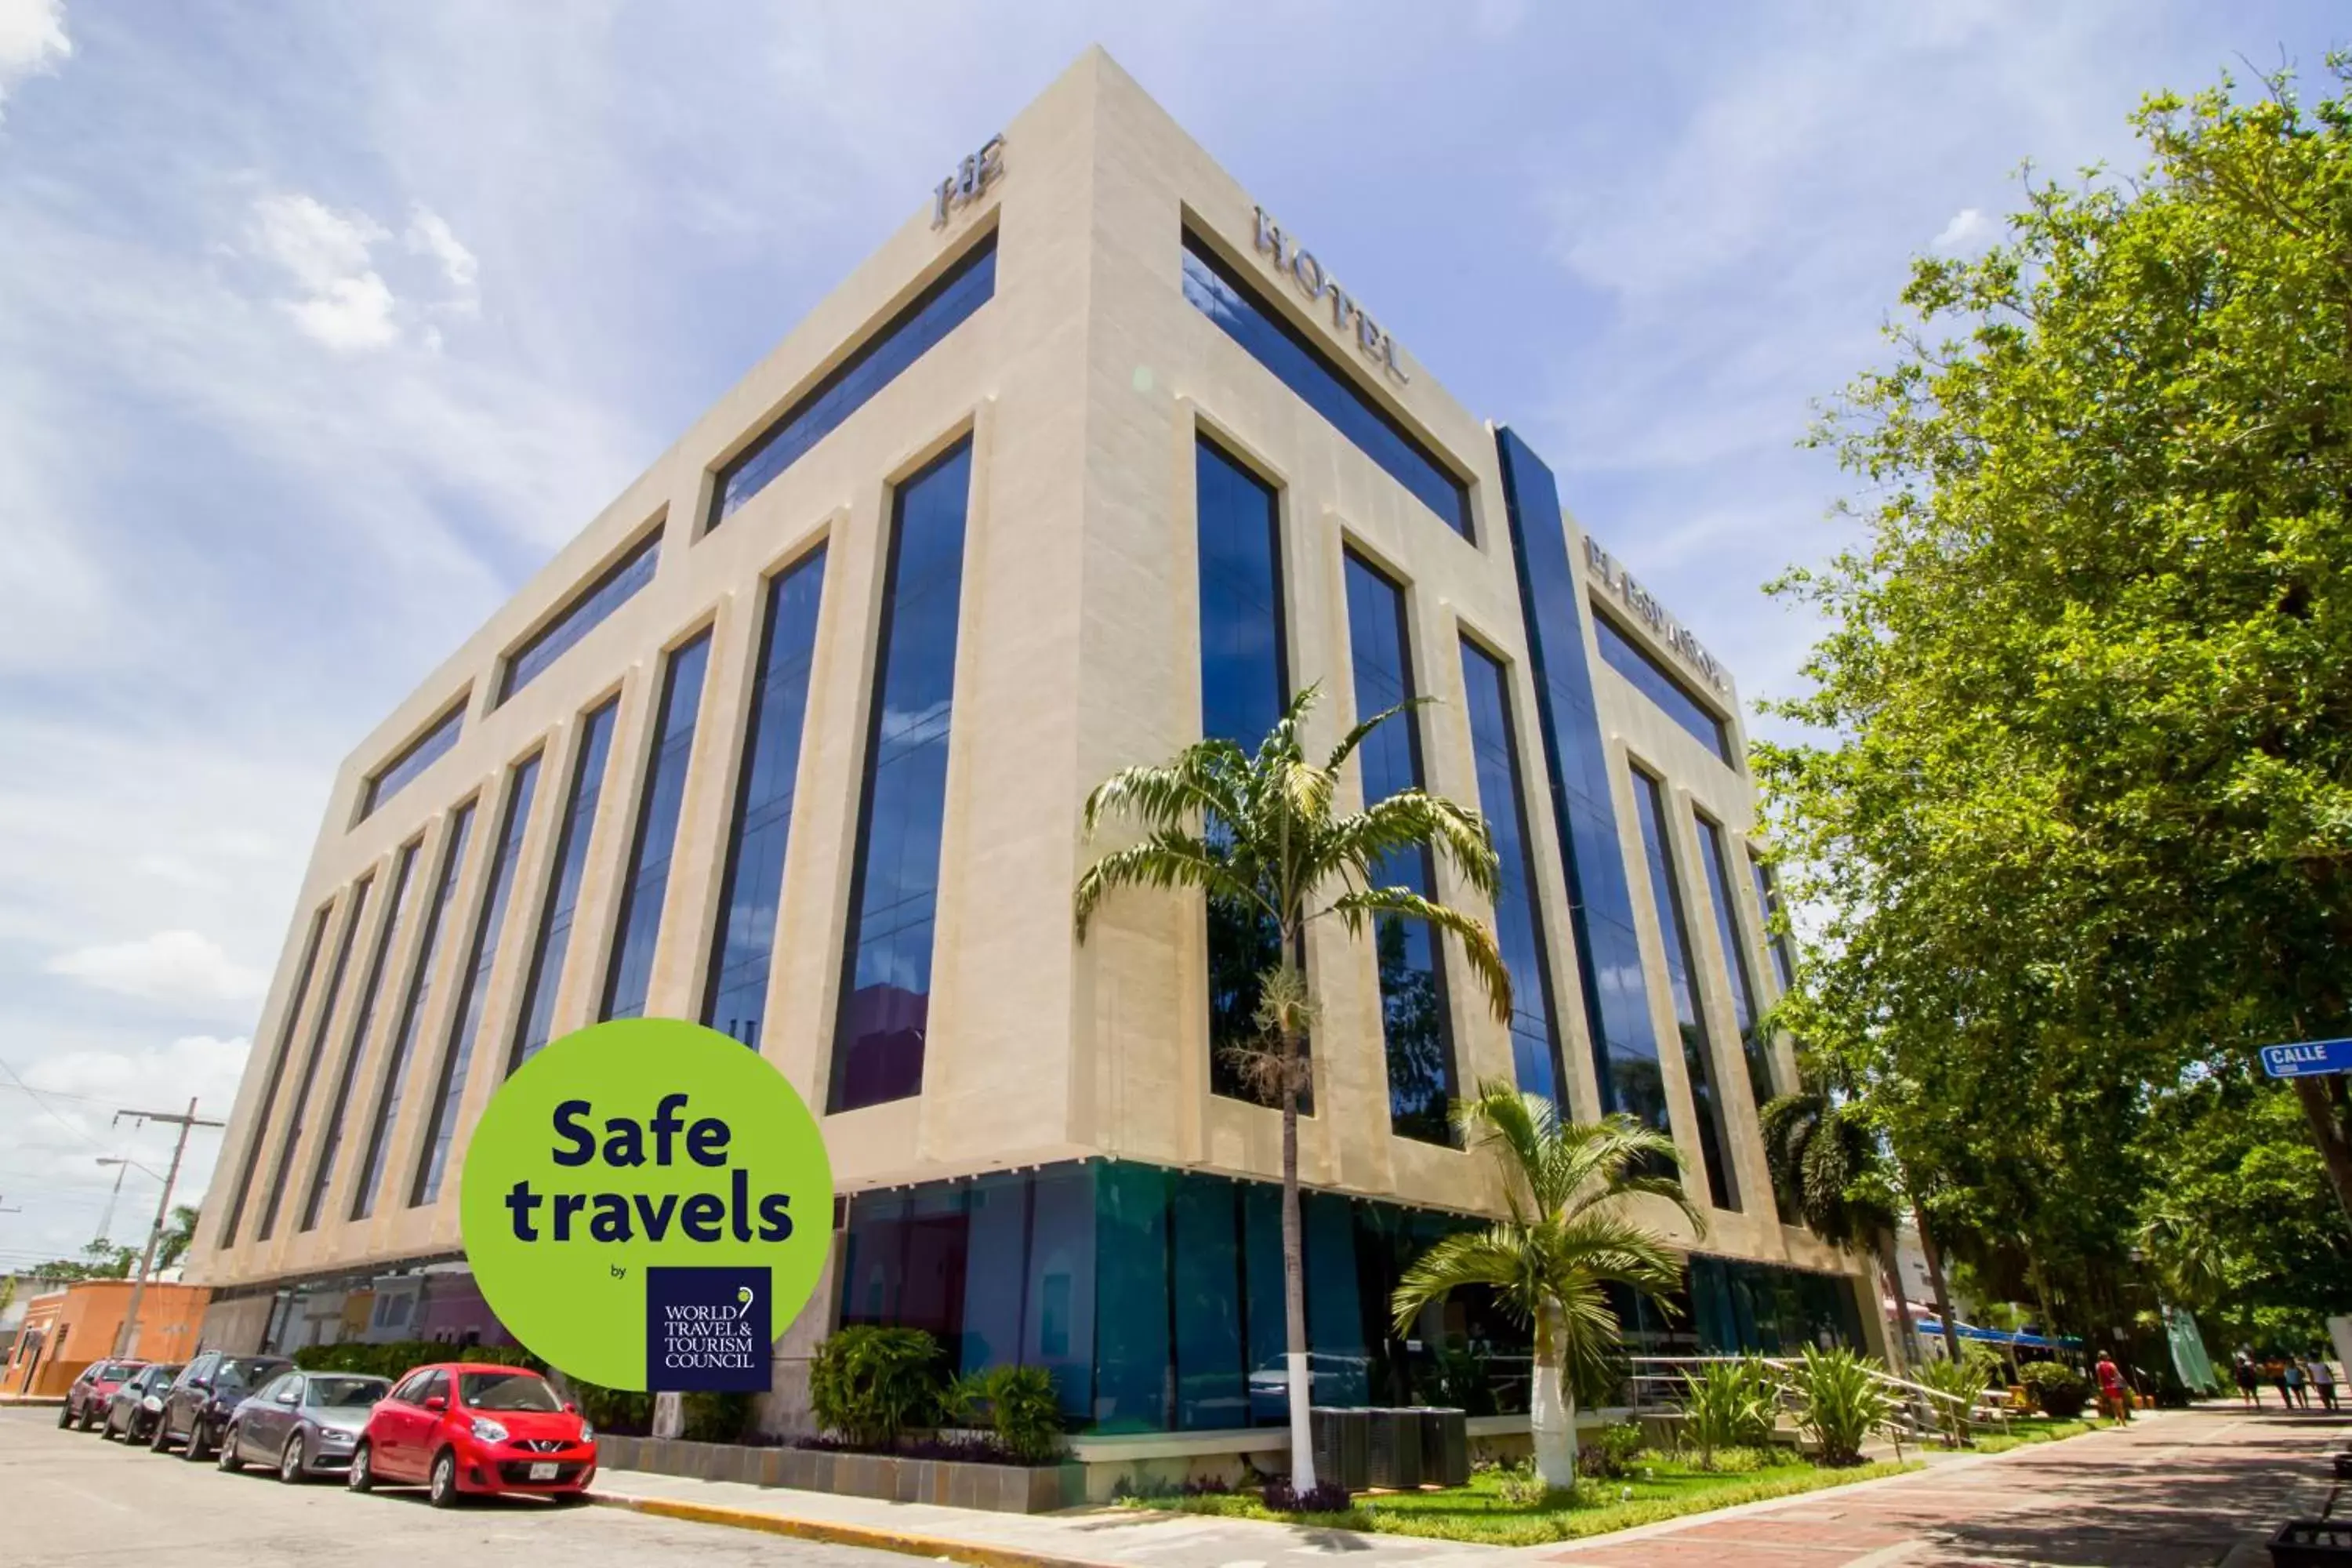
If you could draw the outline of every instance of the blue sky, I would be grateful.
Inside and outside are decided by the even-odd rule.
[[[2124,117],[2143,91],[2290,60],[2313,72],[2352,20],[2328,5],[1970,3],[1650,7],[1520,4],[793,5],[246,4],[0,0],[0,1266],[78,1249],[103,1212],[111,1152],[161,1169],[169,1138],[108,1127],[116,1106],[228,1105],[335,765],[377,718],[914,209],[955,160],[1098,40],[1293,231],[1305,235],[1465,405],[1524,431],[1556,467],[1569,507],[1736,671],[1748,697],[1790,690],[1809,628],[1758,584],[1838,544],[1824,512],[1844,487],[1823,458],[1796,448],[1811,405],[1885,352],[1876,333],[1913,254],[1986,244],[2018,199],[2016,170],[2136,160]],[[157,1189],[134,1172],[113,1234],[131,1239]],[[191,1145],[190,1196],[208,1180],[217,1133]]]

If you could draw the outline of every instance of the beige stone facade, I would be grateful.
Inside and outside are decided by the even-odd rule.
[[[827,1100],[893,486],[964,436],[973,453],[926,1056],[919,1095],[825,1119],[837,1182],[847,1192],[1095,1156],[1268,1179],[1279,1173],[1276,1115],[1210,1091],[1202,907],[1181,894],[1120,894],[1080,946],[1071,931],[1070,889],[1091,853],[1078,828],[1086,792],[1119,765],[1168,756],[1200,734],[1193,447],[1204,431],[1277,486],[1292,672],[1326,693],[1316,728],[1330,739],[1353,721],[1342,549],[1353,548],[1404,584],[1429,787],[1476,799],[1457,644],[1466,632],[1507,664],[1569,1098],[1580,1117],[1601,1109],[1585,1020],[1493,429],[1453,400],[1404,345],[1391,374],[1280,276],[1257,245],[1254,200],[1103,54],[1089,53],[1004,129],[1001,171],[940,222],[929,192],[902,228],[357,746],[338,774],[190,1262],[233,1313],[239,1292],[323,1276],[367,1276],[459,1249],[457,1180],[422,1207],[406,1202],[513,763],[537,751],[543,759],[458,1116],[457,1146],[503,1073],[583,715],[617,693],[618,717],[555,1006],[556,1034],[593,1021],[612,949],[624,855],[646,784],[665,653],[708,627],[712,643],[646,1011],[692,1018],[701,1009],[767,577],[822,544],[827,555],[762,1048],[816,1107]],[[1733,837],[1735,923],[1759,988],[1773,974],[1744,853],[1753,787],[1602,662],[1581,615],[1658,1039],[1675,1039],[1627,763],[1664,777],[1743,1211],[1711,1215],[1705,1251],[1824,1271],[1853,1267],[1774,1214],[1692,812],[1705,813]],[[1369,944],[1323,922],[1308,955],[1323,1017],[1302,1165],[1311,1185],[1452,1211],[1492,1211],[1496,1194],[1480,1156],[1391,1134],[1377,974]],[[1473,538],[1459,535],[1184,299],[1179,235],[1189,225],[1468,483]],[[993,297],[741,508],[707,531],[715,472],[992,226],[998,247]],[[456,807],[477,803],[372,1217],[346,1218],[432,879]],[[509,700],[496,701],[503,659],[605,567],[658,528],[653,580]],[[396,856],[416,843],[415,888],[362,1042],[352,1039],[353,994],[387,910]],[[373,813],[361,812],[369,779],[455,702],[466,711],[457,742]],[[1467,986],[1450,994],[1461,1080],[1510,1075],[1510,1041]],[[300,1223],[334,1089],[351,1051],[363,1049],[319,1224]],[[1739,705],[1633,613],[1627,630],[1717,707],[1741,755]],[[328,1027],[314,1017],[362,877],[375,879]],[[1696,1119],[1678,1051],[1660,1052],[1674,1131],[1696,1160]],[[322,934],[302,1018],[287,1018],[319,911]],[[268,1240],[255,1217],[271,1184],[289,1184]],[[251,1192],[233,1242],[223,1227],[247,1163]],[[1576,525],[1562,518],[1578,571],[1591,570]]]

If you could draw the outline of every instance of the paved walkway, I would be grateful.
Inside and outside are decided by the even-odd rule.
[[[2315,1515],[2329,1493],[2329,1453],[2352,1438],[2352,1420],[2219,1408],[2152,1415],[2130,1426],[1993,1456],[1932,1456],[1927,1471],[1660,1524],[1585,1542],[1505,1551],[1417,1538],[1102,1508],[1029,1517],[856,1499],[623,1471],[604,1471],[596,1489],[611,1500],[812,1539],[856,1542],[1004,1568],[1307,1568],[1317,1559],[1344,1559],[1351,1568],[1610,1568],[1613,1565],[1703,1563],[1708,1568],[1943,1568],[1958,1564],[2062,1564],[2071,1568],[2179,1568],[2231,1562],[2267,1563],[2258,1545],[2285,1518]]]

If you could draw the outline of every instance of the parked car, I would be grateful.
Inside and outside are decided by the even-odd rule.
[[[91,1430],[103,1415],[106,1406],[117,1388],[136,1372],[149,1363],[138,1359],[110,1359],[93,1362],[79,1373],[70,1385],[59,1412],[58,1425],[61,1429],[77,1425],[85,1432]]]
[[[382,1484],[425,1484],[435,1507],[453,1507],[467,1494],[530,1493],[580,1502],[595,1472],[597,1456],[593,1429],[572,1405],[561,1401],[542,1375],[524,1369],[489,1364],[444,1363],[414,1369],[374,1407],[350,1460],[346,1484],[356,1492]]]
[[[184,1438],[184,1457],[193,1462],[211,1456],[232,1411],[250,1392],[291,1367],[291,1363],[281,1357],[234,1355],[210,1351],[195,1357],[178,1376],[165,1398],[150,1438],[151,1450],[162,1454]]]
[[[120,1436],[127,1442],[134,1443],[147,1439],[163,1407],[163,1401],[182,1369],[182,1363],[150,1363],[141,1368],[119,1386],[110,1399],[102,1416],[101,1436],[110,1440]]]
[[[390,1391],[389,1380],[380,1376],[299,1370],[285,1372],[236,1406],[219,1441],[218,1468],[232,1473],[247,1462],[275,1465],[281,1482],[299,1483],[314,1474],[346,1470],[358,1436],[368,1422],[372,1407]]]

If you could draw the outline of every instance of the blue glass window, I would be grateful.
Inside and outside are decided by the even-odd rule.
[[[1706,851],[1705,868],[1715,913],[1717,937],[1725,960],[1734,1021],[1739,1032],[1752,1093],[1759,1106],[1774,1097],[1774,1086],[1769,1043],[1755,1026],[1757,1011],[1751,973],[1733,901],[1734,887],[1726,837],[1719,825],[1704,817],[1696,819]]]
[[[668,878],[711,643],[707,631],[670,654],[656,723],[655,741],[619,901],[614,948],[606,974],[603,1017],[638,1017],[644,1013],[664,910]]]
[[[1663,1133],[1670,1125],[1632,907],[1628,870],[1618,835],[1607,758],[1579,615],[1582,594],[1570,560],[1566,532],[1552,473],[1515,432],[1497,430],[1505,498],[1533,675],[1549,791],[1570,899],[1570,924],[1604,1111],[1622,1111]]]
[[[1532,846],[1529,835],[1507,673],[1503,665],[1465,637],[1461,645],[1467,713],[1478,787],[1477,800],[1498,857],[1500,887],[1494,915],[1496,942],[1512,984],[1513,1011],[1510,1024],[1516,1080],[1519,1089],[1564,1105],[1559,1037],[1555,1026],[1549,966],[1546,962]]]
[[[456,1005],[410,1199],[410,1207],[434,1203],[439,1194],[486,1001],[503,921],[518,866],[542,759],[536,753],[511,770],[508,796],[466,965],[460,973]]]
[[[1727,728],[1675,674],[1664,668],[1602,614],[1596,612],[1593,617],[1597,641],[1604,660],[1681,727],[1728,765],[1734,765]]]
[[[337,1080],[307,1194],[299,1227],[305,1233],[316,1227],[341,1142],[350,1097],[364,1056],[387,962],[399,935],[409,905],[414,867],[421,844],[413,841],[398,851],[390,910],[369,958],[349,1037],[349,1044]]]
[[[893,317],[785,412],[718,474],[709,527],[716,527],[850,416],[993,296],[997,237],[992,229],[919,297]]]
[[[373,875],[361,877],[352,889],[317,1017],[314,1021],[276,1163],[268,1179],[268,1194],[255,1239],[267,1241],[273,1233],[303,1127],[316,1074],[326,1049],[352,952],[373,891]]]
[[[654,579],[663,531],[657,529],[608,569],[549,623],[520,645],[507,658],[499,686],[499,701],[505,701],[527,685]]]
[[[1437,933],[1423,922],[1389,914],[1373,921],[1373,936],[1381,998],[1392,1131],[1399,1135],[1440,1144],[1453,1142],[1448,1110],[1457,1088],[1444,965]],[[1401,587],[1350,551],[1344,566],[1357,720],[1360,722],[1414,696],[1405,598]],[[1406,711],[1372,731],[1357,751],[1367,806],[1401,792],[1422,789],[1423,777],[1416,714]],[[1377,884],[1433,897],[1435,882],[1431,853],[1426,845],[1391,854],[1372,869]]]
[[[1748,858],[1759,907],[1767,924],[1767,946],[1772,959],[1780,994],[1785,994],[1794,988],[1794,967],[1790,935],[1781,928],[1784,920],[1777,878],[1762,858],[1751,852]]]
[[[364,819],[457,744],[462,731],[466,703],[459,701],[367,781],[360,816]]]
[[[1274,489],[1205,438],[1196,443],[1196,510],[1203,737],[1227,739],[1254,753],[1282,713],[1289,698],[1277,500]],[[1261,976],[1280,960],[1279,925],[1261,911],[1212,899],[1208,904],[1209,1038],[1213,1092],[1272,1104],[1245,1082],[1234,1056],[1236,1049],[1255,1043]]]
[[[1633,779],[1664,957],[1669,994],[1681,1039],[1685,1072],[1697,1118],[1698,1141],[1710,1202],[1718,1209],[1738,1209],[1736,1176],[1725,1154],[1731,1138],[1714,1076],[1711,1044],[1694,982],[1695,963],[1684,901],[1674,867],[1664,788],[1656,779],[1636,769]]]
[[[1353,379],[1189,229],[1183,237],[1182,282],[1184,297],[1373,461],[1465,539],[1472,535],[1467,487],[1429,448],[1358,386]]]
[[[307,997],[331,903],[317,910],[306,939],[295,983],[250,1131],[250,1134],[230,1208],[222,1226],[217,1244],[223,1249],[234,1244],[250,1193],[264,1141],[270,1131],[282,1077]]]
[[[834,1047],[829,1108],[836,1112],[919,1093],[924,1058],[958,634],[962,557],[971,467],[968,438],[898,488],[896,493],[870,715],[842,996]]]
[[[438,942],[459,879],[474,813],[472,801],[459,807],[453,816],[417,952],[385,1063],[379,1099],[350,1215],[355,1220],[370,1218],[387,1160],[391,1133],[396,1125],[404,1093],[406,1075],[431,984]]]
[[[719,898],[719,913],[702,1021],[757,1050],[761,1039],[784,862],[791,829],[825,557],[823,547],[770,581]]]
[[[547,1044],[551,1033],[553,1013],[568,955],[569,942],[608,760],[617,706],[617,698],[591,711],[583,721],[567,801],[558,826],[548,885],[506,1070],[510,1074]]]

